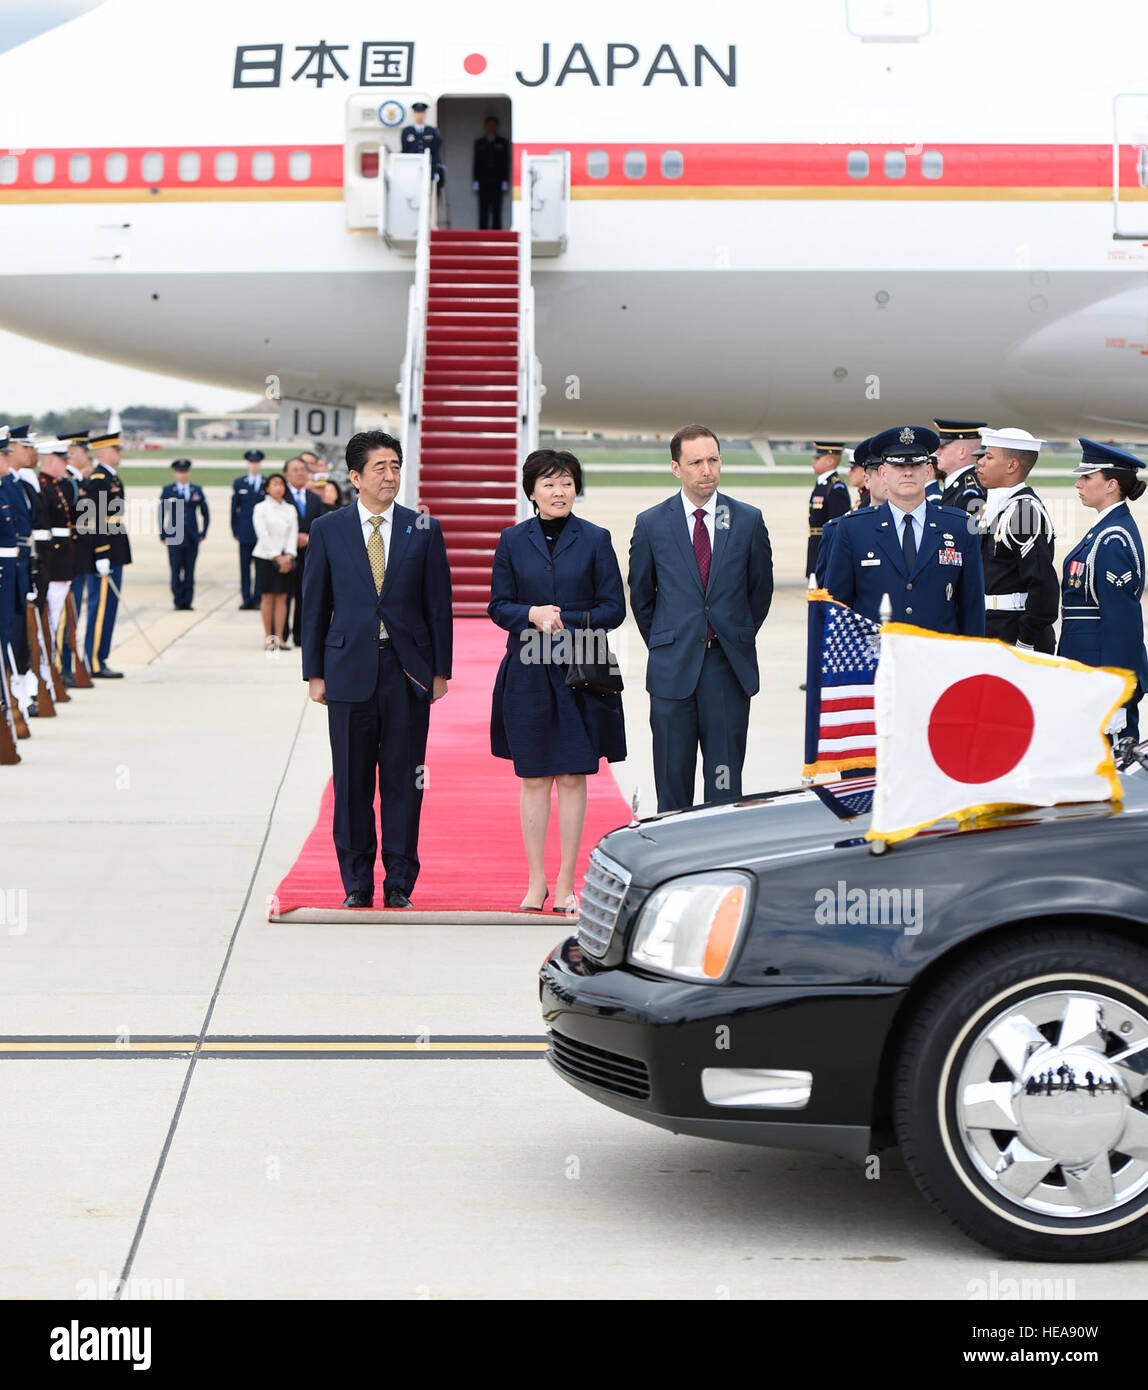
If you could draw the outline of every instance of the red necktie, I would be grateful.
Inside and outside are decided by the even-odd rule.
[[[711,560],[711,543],[705,523],[705,510],[699,507],[693,514],[695,518],[693,537],[693,548],[704,592],[708,584]],[[706,641],[712,640],[714,633],[707,620]]]

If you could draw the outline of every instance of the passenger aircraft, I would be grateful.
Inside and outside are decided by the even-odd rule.
[[[378,145],[392,147],[420,97],[443,134],[451,226],[475,226],[469,150],[486,114],[497,114],[516,155],[569,152],[564,250],[533,260],[545,425],[668,431],[692,416],[734,436],[858,436],[890,421],[969,416],[1060,437],[1148,438],[1148,10],[1137,0],[1099,0],[1090,6],[983,0],[748,0],[678,11],[591,1],[562,10],[517,0],[481,7],[449,0],[398,9],[349,0],[318,7],[300,0],[206,0],[179,14],[154,0],[110,1],[0,57],[5,132],[0,179],[0,325],[68,349],[184,377],[344,409],[364,404],[393,409],[404,342],[412,257],[377,234]]]

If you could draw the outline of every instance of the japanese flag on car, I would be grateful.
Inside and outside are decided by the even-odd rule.
[[[906,624],[890,623],[881,628],[881,652],[875,679],[875,704],[877,781],[869,839],[897,842],[942,819],[963,820],[1001,808],[1120,799],[1120,785],[1104,729],[1114,712],[1133,694],[1135,679],[1131,672],[1090,667],[1068,659],[1023,652],[995,640],[938,634]]]

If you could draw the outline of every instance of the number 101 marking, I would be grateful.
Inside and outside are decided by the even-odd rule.
[[[341,411],[338,407],[331,410],[332,422],[328,429],[328,408],[313,406],[304,410],[298,407],[293,408],[293,417],[292,432],[295,437],[325,438],[329,435],[335,437],[339,436]]]

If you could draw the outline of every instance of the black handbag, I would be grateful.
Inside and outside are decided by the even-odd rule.
[[[600,695],[620,694],[625,689],[615,654],[609,649],[605,629],[590,629],[590,613],[586,611],[583,626],[572,633],[573,648],[565,678],[565,684],[568,688]]]

